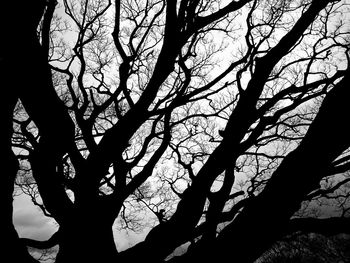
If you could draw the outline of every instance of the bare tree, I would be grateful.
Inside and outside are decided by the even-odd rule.
[[[252,262],[283,237],[297,231],[320,232],[327,228],[333,233],[345,233],[349,218],[349,127],[346,122],[349,77],[349,32],[348,1],[320,0],[314,1],[256,0],[225,1],[173,0],[116,1],[106,0],[49,0],[17,6],[6,4],[2,10],[18,10],[18,24],[3,27],[11,42],[1,44],[1,64],[7,101],[1,109],[7,127],[1,137],[4,141],[4,164],[8,191],[1,199],[6,207],[7,223],[3,227],[13,229],[5,235],[12,240],[8,246],[13,250],[23,250],[22,263],[31,260],[25,250],[25,245],[42,249],[60,245],[56,262],[106,262],[117,259],[121,262],[209,260]],[[12,225],[12,191],[17,170],[18,174],[16,183],[42,210],[44,214],[55,219],[59,226],[57,233],[45,243],[18,238]],[[151,228],[145,240],[124,251],[117,251],[112,230],[113,225],[136,231]],[[320,219],[321,207],[337,205],[337,211],[328,220]],[[182,257],[171,257],[176,248],[191,243]],[[18,72],[14,68],[19,63],[35,63]]]

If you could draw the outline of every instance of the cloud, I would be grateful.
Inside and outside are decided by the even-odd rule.
[[[32,203],[29,197],[22,195],[15,197],[14,204],[13,220],[15,227],[20,237],[24,237],[39,240],[46,240],[56,231],[57,227],[53,219],[47,217],[36,207]]]

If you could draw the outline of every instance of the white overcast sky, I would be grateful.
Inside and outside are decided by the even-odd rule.
[[[55,233],[58,227],[56,222],[53,219],[46,217],[38,207],[34,206],[29,196],[24,195],[26,194],[22,194],[14,197],[14,202],[13,221],[16,229],[20,237],[25,238],[29,238],[42,241],[50,238],[53,233]],[[120,231],[113,226],[113,230],[116,234],[115,235],[117,248],[119,251],[127,248],[144,239],[148,231],[138,234],[132,232]]]

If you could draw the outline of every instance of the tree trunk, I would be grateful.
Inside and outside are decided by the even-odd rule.
[[[56,262],[61,263],[92,262],[112,262],[116,257],[117,252],[114,240],[112,229],[115,217],[104,212],[101,208],[96,205],[91,204],[88,208],[84,208],[79,207],[75,211],[76,216],[71,218],[67,224],[60,227],[61,234],[59,247],[59,251]]]
[[[12,150],[12,145],[11,141],[13,130],[13,112],[18,99],[15,89],[12,87],[14,80],[16,77],[13,71],[14,65],[12,58],[7,50],[7,46],[2,43],[0,46],[0,71],[1,83],[0,85],[3,99],[0,103],[0,117],[1,121],[0,138],[0,151],[1,181],[2,187],[0,193],[1,221],[0,228],[1,237],[0,254],[5,257],[10,259],[12,262],[33,263],[38,262],[29,255],[26,247],[20,242],[19,237],[13,225],[13,197],[14,185],[18,169],[18,162]]]

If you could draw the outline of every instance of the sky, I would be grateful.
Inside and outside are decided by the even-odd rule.
[[[13,222],[18,233],[20,237],[25,238],[29,238],[41,241],[47,240],[56,232],[58,227],[56,222],[52,219],[44,215],[40,209],[33,204],[29,196],[23,194],[14,197],[14,201],[13,205],[14,209],[13,214]],[[114,227],[113,228],[117,249],[120,251],[126,249],[145,238],[147,232],[141,233],[139,234],[123,230],[121,231]]]
[[[14,202],[13,221],[16,229],[20,236],[21,237],[31,238],[42,241],[43,240],[47,240],[56,231],[57,227],[56,223],[51,219],[43,215],[39,208],[34,206],[29,197],[23,194],[15,197]]]

